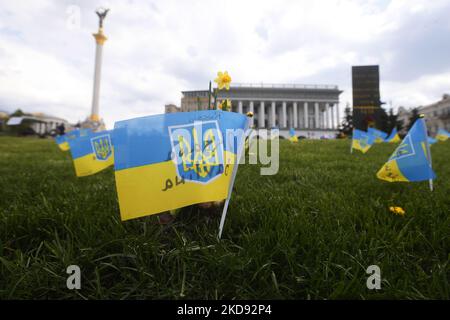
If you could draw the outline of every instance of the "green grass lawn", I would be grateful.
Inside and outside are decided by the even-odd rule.
[[[395,149],[395,145],[376,144],[365,156],[358,152],[349,155],[350,141],[302,141],[294,146],[285,140],[280,143],[280,170],[276,176],[260,176],[257,165],[242,165],[239,170],[221,242],[216,239],[220,215],[190,207],[183,210],[174,223],[165,226],[157,225],[155,216],[121,222],[112,168],[90,177],[76,178],[69,153],[61,152],[53,141],[44,139],[0,137],[0,299],[18,298],[53,299],[268,299],[340,299],[345,298],[368,299],[392,298],[413,299],[450,299],[450,142],[441,142],[432,146],[433,166],[438,176],[433,194],[429,191],[427,183],[389,183],[378,180],[375,174]],[[79,265],[82,273],[81,290],[67,290],[66,285],[66,267],[72,264]],[[367,290],[365,269],[374,263],[381,268],[382,290]],[[407,213],[403,218],[389,213],[389,206],[402,206]]]

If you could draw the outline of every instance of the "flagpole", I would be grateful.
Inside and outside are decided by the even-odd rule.
[[[350,154],[352,154],[353,148],[353,143],[354,133],[354,129],[352,132],[351,146],[350,149]]]
[[[221,238],[222,233],[229,203],[231,196],[235,180],[237,173],[238,167],[242,153],[243,148],[245,144],[245,140],[249,133],[250,132],[249,127],[249,123],[250,119],[247,119],[247,123],[245,129],[245,135],[241,144],[239,147],[238,154],[236,160],[237,160],[233,169],[233,171],[226,201],[224,205],[223,211],[219,227],[218,239],[220,240]]]
[[[211,81],[209,81],[209,85],[208,98],[208,106],[207,108],[208,110],[211,109]]]
[[[428,161],[429,159],[430,170],[432,170],[432,161],[430,148],[428,140],[428,134],[426,126],[424,119],[424,114],[421,114],[419,117],[423,119],[424,123],[424,129],[427,153]],[[433,192],[433,180],[431,179],[429,179],[429,187],[431,192]]]

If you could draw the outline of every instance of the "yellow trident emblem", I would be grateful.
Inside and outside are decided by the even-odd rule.
[[[179,147],[177,154],[179,161],[178,166],[178,174],[183,178],[187,180],[202,182],[207,182],[219,174],[223,173],[223,148],[220,136],[216,126],[211,123],[202,123],[202,129],[206,129],[202,135],[202,130],[198,126],[193,126],[188,130],[189,134],[175,134],[176,139]]]
[[[112,153],[111,147],[110,136],[108,135],[103,135],[92,139],[92,143],[95,155],[98,160],[107,160]]]

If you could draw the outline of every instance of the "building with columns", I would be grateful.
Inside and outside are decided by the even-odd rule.
[[[230,99],[232,104],[232,111],[242,113],[253,112],[251,123],[256,129],[265,129],[278,128],[282,137],[288,138],[290,128],[294,128],[297,136],[315,139],[324,138],[332,138],[336,136],[340,120],[339,111],[339,96],[342,92],[334,85],[310,85],[288,84],[245,84],[235,83],[230,85],[230,90],[221,90],[218,94],[218,101],[225,99]],[[183,96],[181,100],[181,111],[191,111],[208,109],[208,90],[182,91]],[[265,137],[262,130],[260,136]]]

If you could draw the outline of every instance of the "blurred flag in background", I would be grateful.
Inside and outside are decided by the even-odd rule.
[[[427,137],[429,145],[431,145],[437,142],[437,139],[427,136],[429,137]]]
[[[103,132],[88,133],[73,139],[68,140],[70,147],[71,154],[73,159],[76,175],[80,177],[94,174],[114,164],[114,159],[112,137],[112,131],[101,131]]]
[[[298,141],[298,137],[296,135],[295,130],[294,128],[290,128],[289,135],[290,136],[289,140],[294,143],[297,143]]]
[[[380,143],[384,142],[388,135],[388,134],[380,130],[373,128],[369,127],[367,130],[367,132],[375,137],[375,143]]]
[[[360,150],[362,153],[366,153],[374,143],[375,137],[367,132],[356,129],[353,129],[352,144],[351,148],[354,149]]]
[[[385,142],[392,143],[397,143],[401,141],[401,138],[399,136],[396,128],[394,128],[389,136],[385,140]]]
[[[57,144],[62,151],[68,151],[70,149],[69,144],[66,139],[68,138],[64,135],[59,135],[57,136],[56,136],[55,140]]]
[[[444,129],[439,129],[436,135],[436,139],[440,140],[441,141],[445,141],[450,137],[450,133]]]

